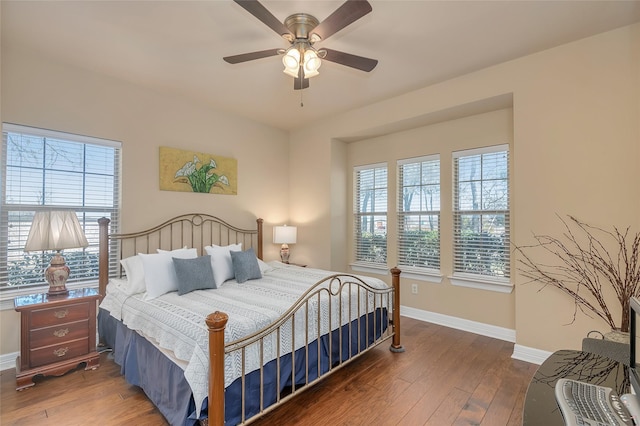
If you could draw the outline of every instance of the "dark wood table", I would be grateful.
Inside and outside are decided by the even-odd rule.
[[[96,316],[97,302],[100,297],[96,288],[70,290],[66,295],[50,296],[46,293],[34,294],[14,298],[15,310],[21,313],[21,350],[16,362],[16,381],[17,391],[34,385],[33,378],[38,375],[48,375],[59,376],[76,367],[81,363],[86,363],[86,370],[99,368],[99,355],[96,349]]]
[[[564,420],[556,403],[555,392],[555,383],[560,378],[570,378],[613,388],[620,395],[629,392],[630,386],[628,372],[628,367],[616,361],[592,353],[573,350],[561,350],[552,354],[539,368],[529,384],[524,404],[523,419],[523,425],[531,426],[535,425],[546,426],[564,426]]]

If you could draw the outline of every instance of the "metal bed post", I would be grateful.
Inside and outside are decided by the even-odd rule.
[[[404,347],[400,344],[400,276],[401,270],[395,267],[390,270],[392,277],[392,284],[394,289],[393,300],[393,324],[394,334],[390,350],[391,351],[396,353],[405,351]]]

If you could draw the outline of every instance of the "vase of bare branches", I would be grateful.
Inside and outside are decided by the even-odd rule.
[[[537,244],[518,247],[514,250],[520,254],[517,261],[520,273],[534,282],[541,284],[541,290],[547,286],[555,287],[573,298],[575,307],[571,324],[575,321],[578,310],[591,317],[595,316],[605,321],[610,330],[629,334],[629,301],[631,297],[640,297],[640,232],[632,233],[629,227],[622,230],[614,227],[612,231],[589,225],[572,216],[568,216],[568,221],[559,216],[566,229],[561,238],[544,235],[534,235]],[[554,265],[539,263],[533,260],[535,253],[540,251],[553,254],[559,261]],[[617,302],[621,308],[621,318],[616,322],[608,308]],[[615,335],[607,333],[607,338],[616,339]]]
[[[620,330],[616,329],[604,334],[603,339],[611,341],[621,343],[629,343],[630,337],[630,336],[629,332],[624,332]]]

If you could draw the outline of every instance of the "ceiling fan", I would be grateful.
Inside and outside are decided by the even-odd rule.
[[[257,0],[233,0],[238,4],[289,42],[290,47],[286,49],[271,49],[224,57],[225,62],[233,64],[279,55],[283,55],[284,72],[294,78],[294,89],[299,90],[309,87],[309,78],[319,74],[318,70],[323,59],[367,72],[373,71],[377,64],[377,60],[325,48],[315,49],[314,44],[324,40],[372,11],[370,3],[366,0],[348,0],[320,23],[314,16],[304,13],[292,14],[282,23]]]

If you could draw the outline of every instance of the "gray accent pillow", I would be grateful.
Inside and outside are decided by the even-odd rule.
[[[232,260],[233,269],[236,281],[240,284],[249,280],[262,278],[261,271],[253,248],[250,248],[245,251],[232,251],[230,252]]]
[[[195,290],[204,289],[213,289],[217,288],[214,281],[211,263],[211,257],[207,255],[202,256],[190,259],[173,258],[173,265],[177,277],[178,291],[178,295],[183,295]]]

